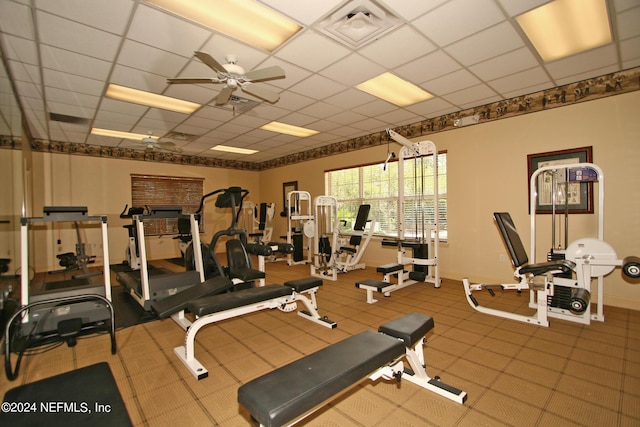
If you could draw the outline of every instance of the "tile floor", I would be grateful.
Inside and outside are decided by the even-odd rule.
[[[462,406],[405,381],[398,386],[391,382],[365,380],[299,424],[313,426],[636,426],[640,426],[640,312],[605,306],[605,323],[595,322],[588,326],[552,318],[548,329],[478,313],[467,304],[461,283],[445,281],[439,289],[430,284],[417,284],[395,292],[373,305],[366,304],[365,292],[354,287],[358,279],[377,278],[374,267],[364,270],[341,274],[336,282],[325,280],[318,294],[319,311],[339,324],[331,331],[291,313],[266,310],[207,326],[197,335],[196,356],[209,370],[209,378],[197,382],[173,354],[173,348],[183,343],[184,332],[171,320],[154,321],[117,331],[118,354],[110,355],[108,336],[89,337],[81,340],[76,347],[59,346],[45,353],[25,358],[15,381],[0,380],[0,391],[3,395],[10,388],[102,361],[108,362],[135,426],[251,426],[249,415],[237,402],[237,388],[249,380],[365,329],[376,329],[380,324],[410,312],[425,313],[435,318],[435,329],[427,335],[425,354],[428,373],[467,392],[469,398]],[[269,284],[309,276],[309,266],[288,266],[284,263],[271,263],[266,267]],[[494,304],[520,311],[527,305],[528,295],[511,292],[497,293]]]

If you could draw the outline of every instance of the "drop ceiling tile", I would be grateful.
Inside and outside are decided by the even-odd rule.
[[[437,49],[432,43],[415,30],[408,26],[404,26],[371,43],[358,51],[361,55],[376,62],[389,70],[401,65],[407,63],[416,58],[427,54]]]
[[[606,46],[598,48],[579,54],[552,62],[544,65],[553,79],[559,79],[568,76],[577,74],[592,69],[596,69],[617,64],[617,54],[615,45],[611,44]]]
[[[405,0],[381,0],[380,3],[384,5],[398,16],[402,17],[407,20],[412,20],[430,10],[435,8],[441,4],[446,2],[448,0],[433,0],[427,1]]]
[[[334,122],[350,126],[352,123],[365,120],[367,117],[363,115],[356,113],[352,111],[344,111],[339,114],[329,117],[328,120]]]
[[[167,88],[161,93],[164,95],[201,104],[206,104],[212,101],[216,97],[219,92],[219,85],[193,85],[189,84],[167,85],[165,80],[157,75],[154,79],[157,79],[154,87],[160,88],[163,82]],[[145,83],[133,80],[136,85],[145,84]],[[114,77],[117,75],[114,71]]]
[[[172,77],[178,74],[180,70],[184,65],[184,58],[150,46],[130,40],[126,40],[123,44],[117,59],[118,64],[124,66],[134,69],[129,71],[134,73],[138,70],[147,72],[161,76]],[[214,75],[211,71],[209,75]]]
[[[438,96],[454,92],[469,87],[474,86],[480,83],[480,80],[465,69],[459,70],[421,84],[422,87],[432,94]]]
[[[300,66],[314,72],[317,72],[340,59],[348,55],[350,52],[347,48],[327,37],[321,35],[311,30],[306,30],[279,50],[277,56],[282,59]]]
[[[335,115],[336,111],[339,108],[334,105],[324,102],[316,102],[312,104],[299,110],[302,113],[319,119],[323,119]]]
[[[470,65],[469,70],[483,80],[487,81],[518,72],[537,66],[538,62],[534,56],[528,48],[524,47],[471,66]]]
[[[498,0],[500,4],[508,14],[511,18],[521,14],[538,7],[544,4],[549,2],[551,0]]]
[[[441,49],[406,64],[396,69],[396,73],[401,77],[418,84],[433,79],[460,69],[461,65],[442,50]]]
[[[49,14],[42,12],[37,12],[36,18],[39,25],[39,31],[38,35],[41,40],[46,41],[47,45],[54,46],[62,49],[105,60],[113,60],[117,53],[120,42],[120,38],[116,35]]]
[[[52,87],[47,87],[45,90],[46,98],[48,103],[54,102],[72,105],[82,108],[86,108],[95,109],[100,101],[100,97],[80,93]],[[67,114],[69,113],[58,112],[63,114]],[[86,118],[91,116],[82,116]]]
[[[480,100],[498,96],[495,91],[484,84],[479,84],[456,92],[445,95],[442,98],[451,104],[459,106],[472,104],[481,105]]]
[[[280,66],[285,72],[286,77],[284,79],[280,79],[269,81],[271,85],[284,89],[286,89],[292,86],[313,74],[307,70],[297,66],[289,62],[280,59],[276,57],[273,57],[260,64],[261,67]]]
[[[490,86],[500,94],[517,91],[521,88],[525,88],[536,85],[547,85],[547,87],[554,86],[553,85],[548,76],[543,69],[537,67],[532,69],[497,79],[489,82]]]
[[[53,70],[47,69],[43,69],[43,79],[45,84],[50,87],[61,89],[68,91],[97,96],[101,95],[104,89],[105,83],[98,80],[77,76],[69,76],[68,74]]]
[[[346,89],[344,85],[335,82],[319,75],[313,75],[307,79],[291,87],[290,90],[292,91],[316,100],[322,100]]]
[[[55,15],[63,16],[70,20],[116,34],[122,34],[126,27],[134,4],[131,0],[111,0],[107,2],[78,0],[35,0],[34,3],[37,8]]]
[[[32,21],[31,11],[27,6],[8,1],[0,1],[0,27],[3,33],[11,34],[23,38],[30,40],[35,40],[35,33]]]
[[[640,37],[635,37],[630,39],[620,42],[620,52],[622,61],[625,62],[640,59]],[[628,68],[627,66],[622,68]]]
[[[374,97],[372,101],[353,108],[351,110],[357,113],[362,114],[366,116],[373,117],[380,115],[388,114],[397,110],[399,110],[398,107],[388,102]]]
[[[593,69],[588,72],[581,73],[564,77],[565,78],[558,79],[553,82],[557,85],[562,85],[574,83],[581,80],[584,80],[603,75],[615,73],[618,69],[617,64],[612,64],[603,68]]]
[[[319,74],[326,77],[346,85],[351,86],[361,83],[385,72],[385,68],[382,67],[356,53],[352,53],[344,58],[321,71]]]
[[[72,75],[77,75],[102,81],[106,81],[112,66],[111,62],[82,55],[78,53],[68,51],[50,46],[41,45],[41,66]]]
[[[284,110],[291,111],[296,111],[310,105],[314,102],[314,99],[300,94],[288,91],[282,94],[277,104],[277,108]]]
[[[407,110],[412,112],[419,116],[426,118],[431,118],[457,110],[457,108],[440,97],[428,100],[405,107]]]
[[[302,2],[298,0],[262,0],[261,2],[298,22],[308,26],[319,20],[319,17],[325,16],[342,2],[341,0],[326,0],[320,1]]]
[[[210,31],[184,20],[177,18],[170,14],[147,6],[139,3],[127,34],[128,38],[169,52],[178,53],[182,52],[186,56],[188,56],[202,45],[210,35]]]
[[[370,102],[376,99],[376,97],[357,89],[349,88],[325,99],[326,102],[335,106],[341,109],[352,109],[356,107]]]
[[[446,47],[445,51],[455,59],[465,66],[469,66],[525,46],[518,33],[514,30],[510,23],[505,21],[452,44]]]
[[[8,35],[5,38],[5,47],[6,51],[4,53],[6,57],[11,60],[20,61],[28,64],[37,65],[39,64],[37,46],[34,41]]]
[[[481,31],[506,19],[504,15],[492,0],[453,0],[416,19],[412,23],[416,28],[439,46],[445,46],[470,35]]]
[[[630,38],[640,35],[640,6],[627,10],[617,15],[617,30],[620,40],[624,40]]]

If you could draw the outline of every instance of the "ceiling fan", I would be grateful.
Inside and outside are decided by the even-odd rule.
[[[215,105],[225,105],[229,100],[233,91],[239,86],[244,92],[274,104],[279,98],[279,94],[253,83],[284,78],[285,74],[284,70],[278,66],[273,66],[245,72],[243,68],[237,64],[237,56],[230,54],[225,57],[227,63],[223,65],[219,63],[211,56],[204,52],[196,51],[195,56],[217,73],[216,77],[206,78],[176,78],[168,79],[168,83],[173,84],[191,84],[214,83],[224,83],[225,85],[216,99]]]
[[[144,147],[146,151],[152,151],[156,150],[165,151],[176,153],[181,153],[184,151],[182,149],[176,146],[176,144],[170,141],[160,141],[158,137],[154,137],[150,134],[142,139],[137,143]]]

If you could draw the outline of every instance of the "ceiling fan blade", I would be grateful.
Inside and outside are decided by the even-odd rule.
[[[249,83],[247,83],[241,86],[243,91],[272,103],[278,102],[279,98],[279,94],[276,93],[268,89],[262,87],[258,85],[256,85]]]
[[[285,78],[285,71],[279,66],[272,66],[264,68],[250,71],[245,73],[245,77],[250,81],[261,81]]]
[[[210,55],[204,52],[196,51],[195,56],[212,69],[217,72],[227,73],[227,70],[220,64]]]
[[[227,103],[234,89],[227,86],[225,86],[217,97],[215,103],[217,105],[223,105]]]
[[[167,79],[167,82],[171,84],[196,84],[215,83],[219,83],[219,81],[215,81],[218,79],[208,78],[169,78],[171,79]]]

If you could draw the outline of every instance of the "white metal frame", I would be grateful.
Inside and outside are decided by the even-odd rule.
[[[49,218],[43,217],[21,217],[21,262],[23,274],[20,275],[21,283],[21,305],[25,306],[29,304],[29,276],[28,272],[29,268],[28,229],[29,224],[33,223],[56,222],[100,222],[101,229],[103,260],[103,280],[105,291],[105,297],[111,302],[111,281],[109,255],[108,235],[107,228],[107,215],[93,216],[87,216],[79,214],[67,213],[55,215]],[[28,311],[23,320],[26,324],[28,320]]]
[[[293,245],[293,223],[297,221],[301,225],[303,238],[303,254],[305,250],[307,254],[307,258],[300,261],[294,261],[293,254],[287,254],[287,261],[288,265],[307,264],[311,264],[312,260],[312,249],[314,244],[315,230],[314,216],[312,210],[313,209],[311,196],[309,192],[296,190],[288,193],[287,198],[288,201],[287,206],[289,210],[287,213],[288,224],[287,231],[287,243]],[[306,205],[306,213],[304,213],[305,209],[304,205]]]

